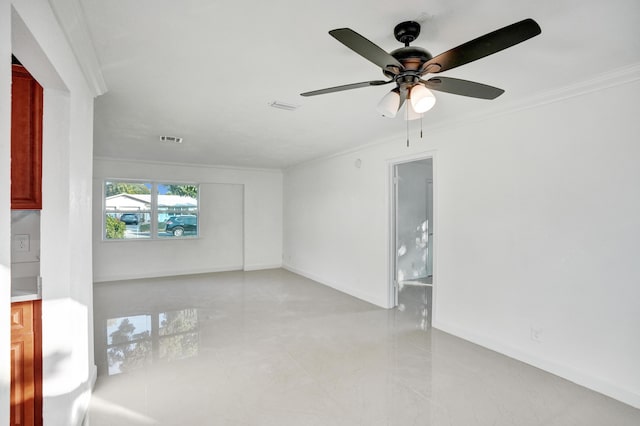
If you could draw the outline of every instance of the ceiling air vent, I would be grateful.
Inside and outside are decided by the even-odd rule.
[[[183,138],[179,137],[171,136],[160,136],[160,140],[164,142],[168,142],[177,143],[179,144],[183,142]]]

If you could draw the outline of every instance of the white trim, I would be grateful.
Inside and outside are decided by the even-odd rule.
[[[247,261],[247,248],[250,244],[247,242],[248,236],[246,231],[248,219],[248,213],[246,208],[247,204],[247,194],[246,185],[242,183],[241,188],[241,197],[242,203],[241,212],[242,216],[241,229],[241,255],[242,259],[243,271],[246,267]]]
[[[244,271],[269,270],[267,269],[279,269],[283,267],[282,263],[278,263],[280,264],[257,264],[245,265],[244,267]]]
[[[439,221],[437,217],[438,198],[437,181],[437,150],[430,150],[386,159],[389,177],[386,198],[388,201],[388,214],[389,214],[387,238],[387,276],[389,277],[388,306],[395,307],[395,290],[394,286],[395,258],[395,199],[394,172],[397,165],[428,159],[432,160],[433,202],[433,215],[434,227],[433,236],[434,240],[433,245],[433,253],[432,290],[432,319],[435,318],[437,285],[433,285],[437,282],[437,257],[438,251],[437,244],[439,240],[438,235],[438,229]]]
[[[438,267],[440,232],[439,230],[440,226],[439,209],[440,205],[439,196],[439,181],[440,181],[438,173],[439,169],[439,163],[437,151],[432,152],[432,185],[433,197],[432,216],[434,224],[433,225],[433,243],[432,247],[433,251],[432,266],[432,298],[431,315],[432,323],[436,316],[438,308],[437,304],[439,284],[438,277],[440,268]]]
[[[557,363],[547,359],[534,356],[524,350],[518,348],[502,341],[495,340],[488,336],[476,334],[467,330],[454,325],[440,322],[434,319],[431,324],[434,328],[484,347],[517,360],[541,369],[545,371],[615,399],[636,408],[640,408],[640,394],[636,393],[631,390],[623,388],[615,384],[575,369],[568,365]]]
[[[627,84],[640,79],[640,63],[616,69],[587,80],[580,81],[571,85],[533,95],[521,100],[516,100],[479,112],[474,112],[453,117],[428,127],[429,130],[439,130],[461,125],[465,123],[481,122],[506,115],[577,97],[610,88]]]
[[[268,168],[246,167],[227,165],[215,165],[199,163],[166,162],[153,160],[110,157],[94,156],[94,165],[96,161],[103,162],[129,163],[134,164],[143,164],[165,166],[194,167],[206,169],[218,169],[244,171],[265,172],[282,174],[283,170],[279,168]]]
[[[101,178],[102,194],[102,217],[101,242],[105,243],[138,241],[197,240],[201,238],[201,232],[202,226],[200,214],[200,183],[192,182],[183,183],[174,181],[135,179],[122,179],[105,177]],[[106,237],[107,198],[106,193],[106,182],[128,183],[151,184],[150,194],[135,194],[123,193],[115,195],[149,195],[150,235],[148,238],[119,238],[111,239]],[[158,198],[163,195],[158,192],[158,185],[189,185],[197,187],[196,205],[197,211],[197,234],[193,236],[167,237],[158,235]],[[146,210],[138,213],[146,214]],[[93,181],[99,180],[94,177]],[[144,199],[139,201],[145,203]],[[120,210],[120,214],[124,213]]]
[[[296,274],[312,280],[318,283],[334,289],[341,292],[359,299],[385,309],[389,309],[393,307],[389,306],[386,297],[384,300],[378,297],[359,290],[355,290],[352,288],[332,281],[328,281],[314,274],[299,269],[287,264],[283,264],[282,268]]]
[[[229,265],[213,268],[205,268],[182,270],[169,270],[163,271],[159,270],[136,273],[124,274],[118,274],[95,277],[94,276],[93,283],[103,282],[129,280],[137,279],[158,278],[170,276],[179,276],[200,274],[221,272],[238,271],[243,271],[243,265]]]
[[[496,117],[543,105],[560,101],[609,88],[626,84],[640,79],[640,62],[628,66],[612,70],[590,79],[581,81],[569,86],[533,95],[518,101],[507,102],[498,106],[478,112],[473,112],[456,116],[433,124],[428,124],[424,127],[424,131],[435,131],[460,125],[463,123],[484,121]],[[285,167],[285,171],[349,154],[380,145],[398,141],[399,136],[395,135],[334,153],[304,161]]]
[[[90,373],[89,380],[90,388],[92,391],[95,387],[97,379],[97,367],[95,364],[90,367]]]
[[[304,167],[308,165],[321,162],[335,158],[341,157],[380,145],[397,141],[398,139],[398,135],[394,135],[389,137],[388,137],[360,145],[323,156],[306,160],[300,162],[283,168],[284,171],[294,170],[300,167]]]
[[[396,217],[397,213],[396,198],[396,186],[395,181],[396,163],[387,161],[388,176],[386,194],[386,198],[388,201],[388,226],[386,234],[387,248],[387,262],[388,292],[388,299],[387,306],[394,308],[397,304],[397,289],[395,285],[395,278],[396,263],[397,259],[395,250],[396,242]]]
[[[82,7],[78,0],[49,0],[51,7],[81,69],[88,86],[95,97],[104,94],[107,90],[107,86],[101,71],[101,66],[96,54],[91,35],[86,23],[86,19]]]
[[[436,154],[439,151],[436,149],[431,149],[423,151],[387,158],[385,161],[389,164],[393,165],[400,164],[432,158],[435,158]]]

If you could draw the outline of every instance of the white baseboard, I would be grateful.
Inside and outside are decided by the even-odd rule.
[[[387,298],[380,298],[365,292],[360,291],[336,282],[330,281],[311,273],[299,269],[287,264],[283,264],[282,268],[294,273],[302,276],[334,289],[382,308],[389,309]]]
[[[434,320],[432,324],[434,328],[484,347],[543,370],[582,386],[622,402],[636,408],[640,408],[640,394],[624,388],[612,383],[573,368],[567,365],[559,364],[553,361],[535,356],[503,342],[495,340],[486,336],[479,335],[459,327]]]
[[[97,379],[97,367],[95,364],[91,366],[90,370],[90,374],[89,379],[90,388],[92,391],[95,387]]]
[[[255,264],[245,265],[244,267],[244,271],[264,270],[269,269],[275,269],[282,268],[282,263],[279,263],[275,264]]]
[[[136,279],[157,278],[171,276],[176,276],[209,273],[236,271],[243,271],[243,265],[229,265],[220,267],[210,268],[179,270],[163,271],[154,270],[123,274],[118,274],[94,277],[94,283],[103,282],[129,280]]]

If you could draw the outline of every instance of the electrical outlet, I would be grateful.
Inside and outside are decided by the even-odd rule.
[[[536,342],[542,342],[543,329],[542,331],[542,329],[531,326],[530,330],[530,334],[531,340],[535,341]]]
[[[30,235],[28,234],[16,234],[14,237],[14,250],[17,252],[27,252],[31,249],[29,248],[30,242]]]

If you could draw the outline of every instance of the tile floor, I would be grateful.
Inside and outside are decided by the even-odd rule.
[[[428,307],[429,289],[406,286],[400,297],[400,309],[384,310],[283,270],[224,273],[95,284],[95,346],[99,375],[86,424],[93,426],[156,425],[277,426],[480,425],[609,426],[640,425],[640,410],[636,409],[499,354],[430,328]]]

